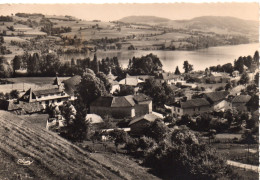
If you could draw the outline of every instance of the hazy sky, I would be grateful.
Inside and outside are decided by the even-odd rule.
[[[104,21],[110,21],[117,20],[121,18],[126,16],[137,15],[143,15],[163,17],[171,19],[189,19],[200,16],[231,16],[251,20],[259,20],[258,9],[258,3],[199,3],[195,4],[189,3],[173,3],[171,4],[72,4],[57,4],[55,5],[51,4],[47,5],[23,4],[0,4],[0,15],[9,15],[14,14],[18,12],[33,13],[39,13],[51,15],[69,15],[77,17],[82,19],[89,20],[98,19]]]

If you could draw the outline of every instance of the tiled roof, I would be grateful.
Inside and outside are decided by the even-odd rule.
[[[7,110],[10,111],[19,110],[17,109],[22,109],[26,112],[28,113],[41,112],[39,111],[43,110],[43,106],[37,102],[30,103],[26,102],[24,102],[14,103],[13,101],[9,101],[8,104]]]
[[[144,94],[140,93],[140,94],[135,95],[134,94],[133,99],[138,102],[148,101],[152,100],[150,97]]]
[[[120,82],[119,80],[119,84],[132,86],[136,86],[140,83],[141,83],[145,82],[141,80],[136,77],[126,77],[126,78],[121,80]]]
[[[37,90],[32,92],[37,96],[42,95],[55,94],[63,92],[62,91],[56,88],[55,89],[51,89]]]
[[[91,106],[109,107],[133,107],[135,104],[132,97],[130,96],[113,97],[107,97],[103,96],[96,99],[92,104],[91,102]]]
[[[188,100],[184,102],[180,102],[181,109],[182,108],[188,108],[199,107],[204,106],[208,106],[211,104],[204,98],[197,98],[199,99],[194,99]]]
[[[249,95],[238,95],[240,96],[235,96],[233,100],[232,99],[232,103],[247,103],[251,98],[251,96]]]
[[[214,92],[206,93],[205,95],[210,101],[215,102],[219,101],[224,100],[229,93],[228,91],[218,91]]]
[[[150,113],[151,114],[147,114],[137,118],[133,119],[129,124],[129,126],[142,120],[145,120],[151,122],[155,121],[156,119],[160,119],[160,116],[158,116],[154,114]]]

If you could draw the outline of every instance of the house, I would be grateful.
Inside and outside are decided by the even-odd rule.
[[[239,71],[236,70],[232,72],[232,76],[235,77],[239,77]]]
[[[108,97],[102,96],[97,99],[93,102],[91,103],[90,108],[90,113],[93,113],[101,116],[110,115],[115,118],[136,117],[152,112],[152,102],[151,98],[143,94],[137,94],[139,95],[118,96],[119,97],[114,96]]]
[[[126,76],[127,77],[119,81],[119,84],[131,86],[137,87],[139,85],[137,84],[143,83],[145,82],[137,77],[139,76],[131,76],[127,74]]]
[[[157,74],[157,76],[155,77],[155,81],[161,83],[161,84],[165,82],[168,84],[174,84],[181,83],[181,84],[187,81],[184,81],[184,77],[183,77],[180,75],[176,75],[173,73],[165,72],[164,72]]]
[[[231,78],[228,74],[229,73],[221,72],[210,72],[210,73],[203,77],[202,78],[202,82],[209,83],[226,83],[230,82]]]
[[[126,76],[127,77],[119,81],[119,84],[122,85],[130,86],[134,87],[135,92],[137,92],[139,90],[139,86],[140,84],[146,82],[138,78],[138,76],[131,76],[127,74]]]
[[[129,125],[131,130],[130,132],[132,135],[139,136],[143,135],[144,131],[143,133],[144,130],[147,126],[148,125],[152,122],[153,122],[157,119],[162,119],[161,116],[157,115],[158,114],[148,113],[150,114],[146,114],[142,116],[135,118],[131,121],[130,121]]]
[[[211,110],[210,103],[204,98],[199,98],[197,99],[193,99],[185,101],[181,101],[173,103],[172,107],[171,108],[172,115],[176,116],[178,117],[186,114],[190,115],[199,114],[207,112]]]
[[[57,104],[62,104],[63,101],[65,101],[69,100],[70,96],[62,90],[58,88],[49,89],[37,90],[32,90],[32,88],[30,88],[30,89],[26,91],[24,95],[19,99],[19,103],[21,100],[22,102],[33,103],[37,102],[45,107],[47,105],[52,104],[50,103]]]
[[[202,96],[209,101],[213,110],[219,111],[219,110],[223,111],[227,109],[231,109],[231,105],[230,104],[227,100],[227,98],[229,94],[229,92],[227,91],[218,91],[214,92],[206,93]]]
[[[232,108],[234,108],[240,111],[247,111],[247,107],[246,104],[250,101],[251,97],[250,95],[238,95],[240,96],[236,96],[232,99],[231,104],[232,102]]]

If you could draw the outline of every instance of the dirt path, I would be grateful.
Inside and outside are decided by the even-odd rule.
[[[246,169],[249,170],[251,170],[258,173],[260,172],[260,167],[252,165],[246,164],[241,163],[229,160],[227,160],[227,164],[233,166]]]

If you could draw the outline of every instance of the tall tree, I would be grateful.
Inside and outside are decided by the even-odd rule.
[[[177,66],[174,74],[176,75],[180,75],[180,72],[178,66]]]
[[[259,52],[257,51],[256,50],[253,58],[254,62],[258,64],[259,66]]]
[[[20,69],[21,65],[21,58],[20,57],[16,55],[13,60],[13,70],[15,74],[15,71]]]
[[[30,54],[27,62],[27,70],[28,74],[33,75],[37,73],[38,73],[40,60],[39,57],[38,53],[34,53],[32,57]]]
[[[184,61],[183,68],[185,71],[185,73],[188,73],[192,71],[193,69],[193,65],[189,64],[189,62],[188,61]]]

